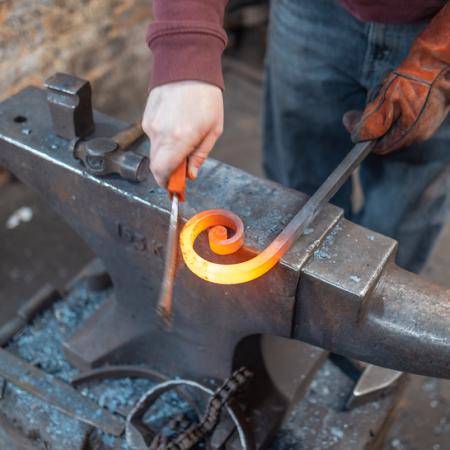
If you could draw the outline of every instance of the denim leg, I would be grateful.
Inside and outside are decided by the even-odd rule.
[[[333,0],[273,0],[271,4],[271,16],[268,51],[266,63],[264,130],[264,168],[269,178],[311,195],[343,158],[352,146],[349,136],[342,124],[342,115],[347,110],[360,108],[365,104],[366,92],[357,80],[362,76],[367,43],[366,32],[367,26],[358,21],[345,11]],[[331,201],[349,212],[351,185],[349,181]]]
[[[355,219],[361,224],[398,240],[399,248],[397,259],[398,264],[407,269],[416,272],[421,270],[443,225],[446,221],[450,208],[450,120],[447,120],[429,141],[416,144],[387,156],[371,155],[363,164],[361,170],[361,180],[366,202],[362,211]],[[370,25],[369,44],[365,64],[365,72],[362,81],[369,90],[379,82],[385,73],[393,69],[401,63],[415,37],[426,24],[409,25]]]
[[[447,120],[431,140],[386,156],[371,155],[361,171],[361,176],[365,199],[364,209],[355,220],[361,224],[398,240],[399,244],[397,263],[406,269],[417,272],[422,268],[442,227],[446,222],[450,209],[450,124]]]
[[[312,194],[351,147],[351,142],[341,123],[342,114],[349,109],[363,109],[367,91],[379,84],[387,73],[399,65],[407,54],[416,35],[426,26],[425,22],[409,25],[364,24],[355,19],[332,0],[272,0],[271,25],[266,68],[264,130],[264,167],[269,177],[287,186]],[[398,264],[410,270],[417,271],[421,269],[450,211],[450,118],[430,140],[387,156],[370,155],[361,168],[361,179],[365,200],[364,209],[355,217],[350,217],[350,183],[346,184],[332,201],[345,209],[347,216],[367,227],[399,240]]]

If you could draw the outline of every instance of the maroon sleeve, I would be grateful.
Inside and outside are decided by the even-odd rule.
[[[221,66],[221,56],[227,42],[227,37],[223,27],[224,12],[227,0],[154,0],[154,22],[150,25],[147,35],[147,43],[153,53],[154,59],[153,71],[150,86],[151,88],[171,82],[185,80],[195,80],[204,81],[215,85],[223,89],[224,85]]]

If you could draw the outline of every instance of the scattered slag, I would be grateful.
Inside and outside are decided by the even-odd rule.
[[[351,380],[345,377],[339,376],[339,369],[328,360],[311,383],[304,399],[293,412],[277,436],[270,450],[305,450],[309,448],[306,443],[316,442],[314,448],[318,450],[331,450],[343,442],[352,443],[358,449],[357,442],[360,437],[354,426],[354,415],[372,415],[380,406],[380,402],[374,402],[341,416],[334,413],[341,408],[353,385]],[[66,382],[70,381],[78,372],[64,357],[61,344],[69,336],[87,319],[97,310],[110,293],[109,291],[96,292],[88,291],[80,286],[39,316],[8,345],[8,350]],[[45,417],[47,425],[46,429],[41,432],[40,437],[52,436],[58,441],[58,447],[43,444],[42,448],[51,448],[55,450],[62,448],[72,448],[64,442],[74,442],[76,436],[82,436],[83,430],[79,422],[66,416],[47,404],[8,383],[8,390],[15,393],[16,403],[13,411],[25,422],[27,430],[34,432]],[[124,415],[153,384],[149,380],[124,378],[89,383],[79,387],[80,392],[110,411]],[[166,417],[178,416],[187,410],[187,405],[174,393],[167,393],[144,418],[146,422],[159,428]],[[97,430],[91,436],[96,442],[91,446],[97,450],[130,450],[124,439],[102,433]],[[7,417],[12,416],[13,412],[7,410]],[[332,245],[333,236],[326,245]],[[315,410],[314,417],[311,417],[311,409]]]
[[[76,329],[98,309],[110,293],[109,289],[99,292],[88,291],[81,285],[73,290],[63,299],[41,314],[8,344],[8,350],[34,365],[62,380],[68,382],[80,372],[65,359],[61,343],[74,333]],[[125,378],[98,381],[87,383],[78,388],[80,392],[111,412],[123,415],[128,413],[142,395],[155,384],[147,379],[135,379]],[[48,427],[42,435],[55,436],[60,444],[71,439],[81,432],[77,422],[27,393],[17,388],[13,384],[8,384],[8,389],[12,389],[24,407],[23,411],[30,411],[26,415],[27,428],[32,430],[37,417],[33,417],[35,410],[41,409],[48,417]],[[163,396],[145,418],[146,423],[157,428],[169,418],[190,411],[190,406],[172,391]],[[96,436],[96,448],[103,450],[112,449],[130,450],[124,439],[98,432]]]

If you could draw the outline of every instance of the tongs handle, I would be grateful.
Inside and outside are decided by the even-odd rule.
[[[180,202],[184,202],[185,200],[186,176],[187,172],[187,159],[185,159],[171,175],[168,184],[167,189],[171,198],[175,194],[176,194]]]

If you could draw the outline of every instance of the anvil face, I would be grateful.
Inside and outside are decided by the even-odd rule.
[[[223,378],[230,373],[236,349],[251,336],[269,335],[298,339],[353,357],[397,369],[442,376],[450,376],[450,305],[448,293],[394,266],[395,241],[360,227],[342,218],[342,210],[331,205],[326,207],[275,268],[260,278],[242,285],[224,286],[209,283],[196,277],[180,262],[175,284],[173,328],[169,331],[165,329],[155,311],[162,276],[164,251],[169,215],[169,200],[166,193],[150,178],[140,183],[133,183],[117,176],[99,178],[88,173],[72,155],[70,141],[55,136],[44,92],[35,88],[28,88],[0,104],[0,162],[26,183],[41,193],[84,239],[103,261],[114,283],[114,298],[66,344],[67,355],[79,366],[89,367],[108,362],[148,363],[161,368],[168,374],[202,378],[206,377]],[[264,249],[306,201],[306,195],[253,176],[214,160],[209,160],[197,181],[190,186],[182,212],[183,221],[208,208],[229,209],[241,217],[245,225],[246,245],[238,254],[220,258],[223,263],[241,261]],[[90,137],[111,137],[125,124],[97,112],[94,116],[96,131]],[[148,142],[137,141],[130,150],[140,155],[148,153]],[[23,132],[24,124],[13,120],[19,116],[26,117],[28,133]],[[199,252],[207,253],[206,245],[199,243]],[[244,346],[249,362],[253,351]],[[409,347],[415,350],[406,356],[404,350]]]

